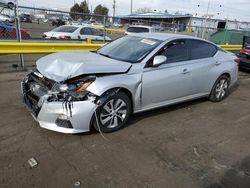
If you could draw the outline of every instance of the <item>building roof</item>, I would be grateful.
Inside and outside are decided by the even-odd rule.
[[[168,13],[154,12],[147,12],[149,13],[144,13],[134,14],[121,17],[124,18],[189,18],[193,16],[190,14],[172,14]]]

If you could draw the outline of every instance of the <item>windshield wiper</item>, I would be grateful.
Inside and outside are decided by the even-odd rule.
[[[103,56],[106,57],[111,58],[109,55],[101,53],[98,53],[98,54]]]

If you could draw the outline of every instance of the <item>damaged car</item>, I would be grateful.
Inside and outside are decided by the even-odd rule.
[[[238,69],[237,64],[237,57],[232,54],[227,52],[210,42],[189,36],[178,35],[174,34],[152,33],[142,33],[129,35],[111,42],[95,52],[63,52],[48,55],[38,60],[36,69],[26,76],[21,84],[21,88],[24,102],[37,122],[44,128],[63,133],[68,133],[72,134],[77,133],[87,132],[94,128],[98,131],[106,133],[116,131],[124,127],[132,114],[174,104],[199,98],[205,97],[214,102],[222,101],[229,93],[229,88],[235,84],[237,80]]]

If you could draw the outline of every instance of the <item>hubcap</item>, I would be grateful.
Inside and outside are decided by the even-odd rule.
[[[216,97],[217,99],[221,99],[225,96],[227,88],[228,88],[228,83],[226,79],[223,79],[217,84],[216,89]]]
[[[100,120],[102,124],[103,125],[108,128],[114,128],[116,127],[125,120],[126,117],[128,112],[127,109],[127,104],[121,99],[112,99],[104,105],[101,111],[100,116]]]

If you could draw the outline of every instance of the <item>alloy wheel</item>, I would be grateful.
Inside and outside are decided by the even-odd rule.
[[[123,123],[128,113],[127,104],[123,100],[119,98],[120,99],[112,99],[104,105],[101,111],[100,116],[100,121],[102,124],[104,126],[110,129],[118,127],[121,123]]]

